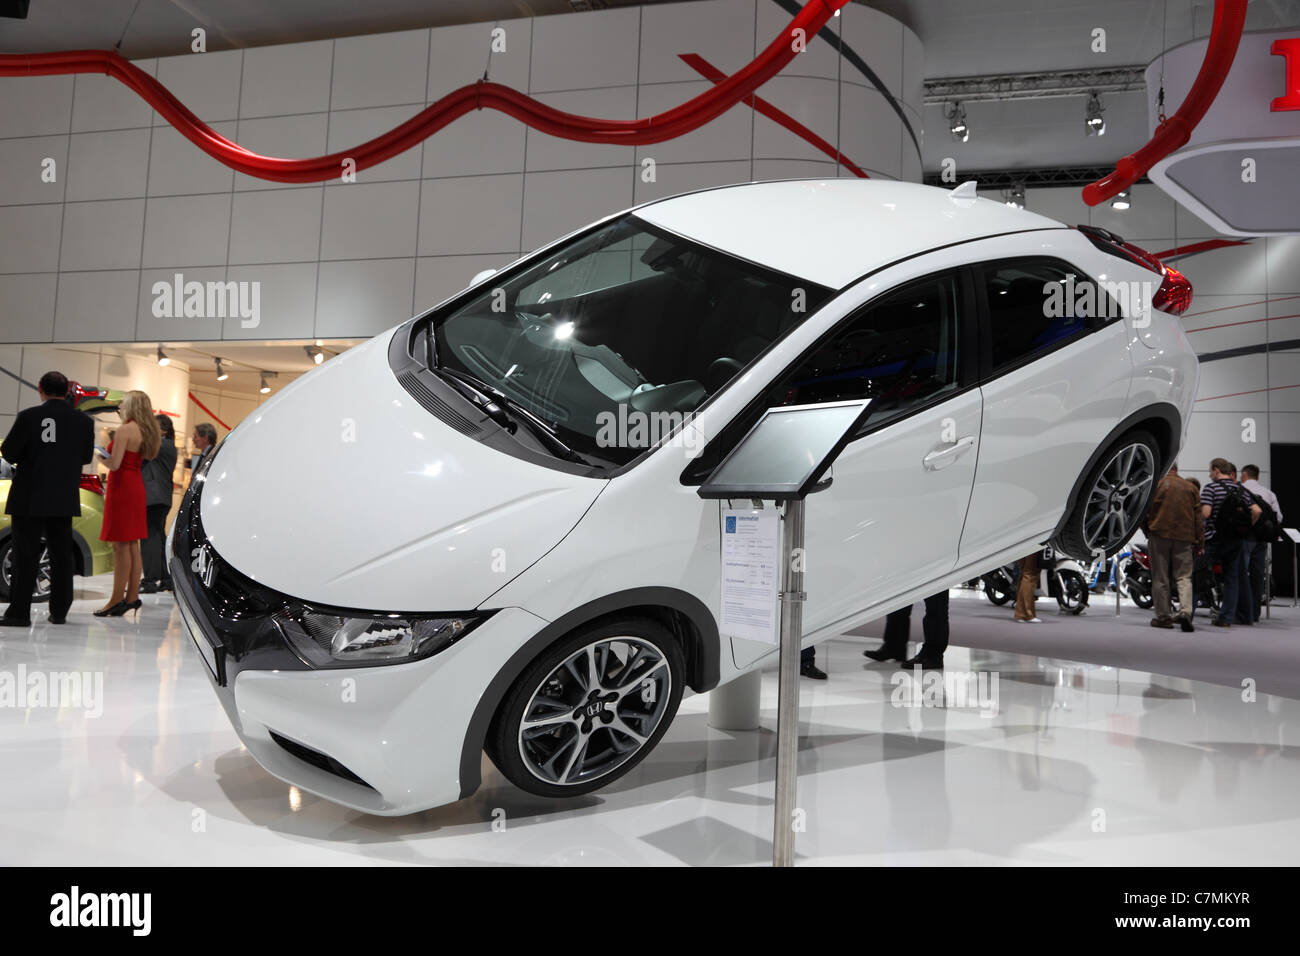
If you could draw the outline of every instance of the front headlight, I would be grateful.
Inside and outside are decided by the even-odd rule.
[[[287,640],[307,663],[317,667],[342,667],[400,663],[426,658],[450,646],[487,616],[482,614],[453,616],[393,615],[355,616],[319,610],[303,609],[299,611],[285,611],[276,615],[276,623]]]

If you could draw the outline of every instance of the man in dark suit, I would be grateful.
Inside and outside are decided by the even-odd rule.
[[[192,463],[190,482],[191,487],[203,465],[215,452],[217,444],[217,435],[215,427],[210,423],[199,423],[195,428],[192,435],[192,441],[196,450]]]
[[[49,614],[51,623],[63,624],[73,599],[74,558],[71,526],[73,517],[80,515],[80,475],[83,466],[92,460],[94,449],[94,427],[90,418],[67,403],[68,381],[63,374],[52,370],[41,377],[37,389],[42,404],[21,411],[0,448],[0,456],[17,467],[5,507],[11,517],[13,544],[10,606],[0,619],[2,626],[30,626],[30,609],[43,538],[49,551],[51,579]]]

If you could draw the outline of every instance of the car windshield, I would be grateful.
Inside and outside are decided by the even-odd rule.
[[[547,425],[561,441],[588,460],[622,466],[662,440],[767,347],[799,324],[829,297],[830,289],[767,269],[679,237],[628,215],[581,236],[523,271],[497,283],[486,282],[481,293],[447,314],[433,316],[435,362],[440,368],[474,377]]]

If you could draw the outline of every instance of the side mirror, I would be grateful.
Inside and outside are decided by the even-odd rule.
[[[474,287],[497,273],[498,269],[490,268],[479,272],[472,279],[468,287]]]

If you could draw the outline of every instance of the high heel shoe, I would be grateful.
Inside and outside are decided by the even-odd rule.
[[[108,616],[122,616],[129,611],[134,611],[136,619],[142,606],[142,601],[138,598],[132,602],[128,602],[124,600],[109,610]]]
[[[142,601],[137,598],[134,602],[128,602],[123,600],[110,607],[93,612],[95,616],[102,617],[118,617],[122,616],[129,611],[135,611],[137,619],[139,610],[142,606]]]

